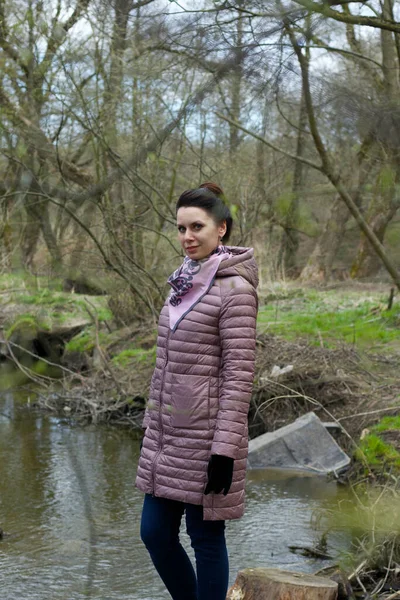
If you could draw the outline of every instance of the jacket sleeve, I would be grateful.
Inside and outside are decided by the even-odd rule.
[[[141,427],[143,428],[141,429],[146,429],[149,424],[151,419],[149,410],[151,403],[152,389],[153,391],[154,384],[156,377],[156,369],[154,369],[151,380],[150,384],[148,401],[147,401]]]
[[[142,429],[146,429],[149,424],[150,418],[148,407],[146,405],[144,416],[142,422],[142,426],[141,424]]]
[[[255,288],[243,287],[234,288],[224,297],[221,308],[219,327],[222,355],[220,379],[219,407],[216,426],[211,453],[236,458],[246,427],[254,377],[256,334],[256,322],[258,303]]]

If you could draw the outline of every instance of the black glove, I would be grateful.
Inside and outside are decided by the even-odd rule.
[[[208,480],[204,494],[206,495],[212,492],[219,494],[223,489],[223,494],[226,496],[231,486],[233,475],[234,459],[232,458],[220,455],[212,455],[208,464]]]

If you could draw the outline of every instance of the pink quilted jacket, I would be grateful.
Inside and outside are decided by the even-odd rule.
[[[224,520],[240,518],[244,511],[244,497],[248,444],[248,431],[247,420],[254,373],[257,303],[258,270],[251,248],[229,247],[232,256],[221,262],[212,288],[183,319],[174,333],[169,328],[168,303],[164,304],[159,321],[156,364],[151,383],[149,400],[143,423],[145,434],[135,485],[142,491],[157,496],[203,506],[204,520]],[[228,494],[204,494],[207,477],[207,466],[211,453],[235,458],[232,486]]]

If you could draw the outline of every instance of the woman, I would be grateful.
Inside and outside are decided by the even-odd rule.
[[[248,440],[247,417],[254,371],[257,301],[256,287],[258,282],[257,268],[251,248],[228,247],[221,244],[229,239],[232,226],[232,215],[221,199],[222,191],[215,183],[205,183],[200,188],[183,192],[177,203],[176,210],[179,241],[186,255],[182,265],[168,279],[172,289],[162,309],[159,322],[156,365],[151,384],[149,400],[143,423],[145,432],[136,482],[137,487],[145,493],[141,526],[141,537],[160,576],[174,600],[225,600],[228,586],[229,565],[225,539],[225,520],[240,518],[244,510],[244,495]],[[184,511],[186,518],[186,527],[195,553],[197,576],[187,555],[179,541],[179,528]]]

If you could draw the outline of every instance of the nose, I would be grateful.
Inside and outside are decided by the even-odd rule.
[[[184,240],[185,244],[187,242],[193,241],[194,239],[193,233],[189,230],[187,229],[185,233]]]

